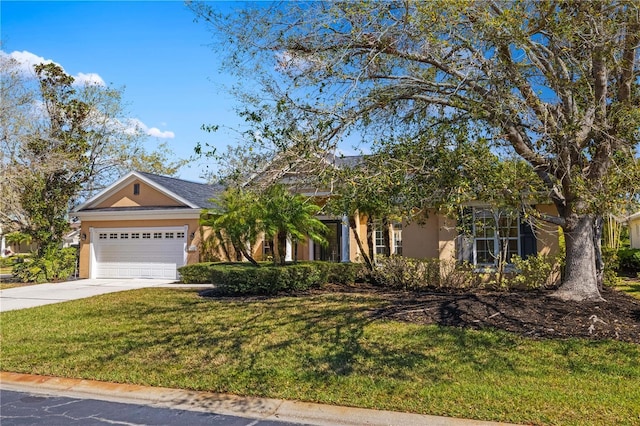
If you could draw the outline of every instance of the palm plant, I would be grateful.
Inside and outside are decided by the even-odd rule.
[[[241,253],[246,259],[256,266],[259,266],[258,262],[252,257],[251,250],[262,230],[262,223],[263,209],[255,193],[238,188],[228,188],[219,198],[211,200],[218,206],[215,208],[203,210],[199,224],[213,228],[212,234],[229,240],[236,251]]]
[[[317,205],[313,204],[308,198],[298,194],[291,194],[283,184],[276,184],[267,189],[262,196],[262,203],[264,207],[263,228],[266,238],[275,238],[278,256],[274,256],[274,261],[284,265],[285,261],[286,243],[288,236],[295,240],[302,240],[307,236],[312,240],[323,245],[328,244],[325,236],[328,231],[327,227],[314,216],[322,209]]]

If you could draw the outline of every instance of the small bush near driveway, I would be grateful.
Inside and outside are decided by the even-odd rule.
[[[76,270],[77,258],[77,249],[73,248],[51,248],[45,252],[42,256],[32,258],[20,263],[16,263],[13,269],[13,275],[18,281],[28,283],[39,283],[63,281],[68,279],[73,276]]]

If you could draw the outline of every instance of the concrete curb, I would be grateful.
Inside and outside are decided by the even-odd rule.
[[[226,415],[239,416],[262,420],[274,420],[322,426],[342,425],[347,426],[369,425],[374,426],[402,425],[457,426],[495,426],[509,424],[396,412],[345,407],[285,400],[240,396],[157,387],[133,385],[78,379],[73,379],[6,372],[0,372],[0,389],[55,395],[77,398],[85,398],[191,411],[210,412]]]

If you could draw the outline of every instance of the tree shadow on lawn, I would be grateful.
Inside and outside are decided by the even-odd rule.
[[[421,379],[436,382],[453,380],[446,364],[453,359],[459,366],[476,371],[487,369],[515,369],[505,352],[516,346],[516,342],[506,336],[497,337],[493,334],[472,332],[457,328],[408,328],[383,319],[379,314],[398,305],[376,297],[349,295],[325,295],[306,298],[271,298],[260,300],[247,300],[246,304],[261,304],[264,310],[261,318],[252,318],[244,323],[240,333],[229,336],[235,348],[243,347],[258,334],[268,336],[271,331],[277,329],[286,329],[286,333],[278,333],[277,341],[269,341],[250,357],[247,368],[255,367],[257,358],[262,357],[265,352],[296,351],[300,372],[308,378],[325,379],[329,376],[337,377],[358,374],[372,377],[380,375],[401,380],[414,380],[419,373]],[[263,319],[275,318],[266,329]],[[455,311],[445,314],[455,318]],[[286,315],[278,315],[277,312],[290,312]],[[453,325],[457,321],[452,319],[448,325]]]

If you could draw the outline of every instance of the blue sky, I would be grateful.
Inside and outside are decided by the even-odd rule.
[[[197,142],[208,143],[221,149],[239,141],[233,132],[206,133],[199,128],[204,124],[224,124],[232,128],[241,126],[241,120],[234,111],[235,99],[224,89],[233,82],[221,72],[219,60],[209,46],[212,38],[204,23],[194,23],[194,15],[179,1],[21,1],[3,0],[0,4],[2,52],[27,61],[39,59],[50,60],[62,66],[67,73],[77,78],[99,79],[116,87],[124,87],[124,98],[129,116],[140,121],[149,135],[144,145],[151,150],[160,142],[166,142],[179,158],[190,157]],[[179,177],[200,182],[205,165],[193,163],[179,171]],[[220,3],[218,7],[238,7],[241,3]]]

